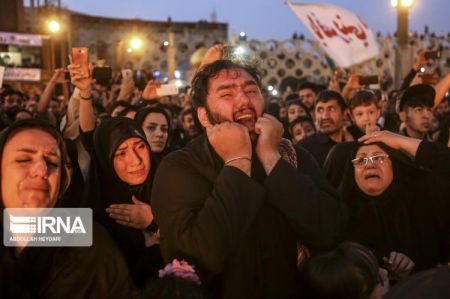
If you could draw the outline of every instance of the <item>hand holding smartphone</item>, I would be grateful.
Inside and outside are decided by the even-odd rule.
[[[377,75],[372,75],[368,76],[360,76],[359,79],[359,84],[362,86],[374,84],[378,84],[379,83],[379,79]]]
[[[178,87],[174,86],[176,85],[168,84],[163,84],[158,88],[157,87],[156,92],[158,96],[164,96],[177,95],[179,92]]]
[[[85,47],[76,47],[72,48],[72,63],[80,66],[81,71],[89,73],[89,49]]]

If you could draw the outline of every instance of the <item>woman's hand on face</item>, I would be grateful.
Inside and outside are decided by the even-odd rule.
[[[144,229],[148,227],[153,220],[153,215],[151,207],[147,204],[138,200],[133,194],[132,199],[135,204],[114,204],[109,206],[106,210],[110,217],[116,220],[116,222],[122,225],[132,227],[138,229]]]
[[[383,130],[385,131],[373,131],[365,135],[358,139],[358,141],[364,143],[364,144],[368,144],[376,142],[380,142],[385,144],[394,149],[400,149],[404,136],[387,131]]]
[[[386,145],[394,149],[402,151],[411,156],[415,157],[419,146],[422,141],[421,139],[418,139],[400,135],[389,131],[384,130],[382,131],[376,131],[366,134],[357,140],[362,143],[367,144],[378,142],[384,143]]]

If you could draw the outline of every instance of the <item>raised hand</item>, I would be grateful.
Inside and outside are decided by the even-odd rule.
[[[156,89],[160,87],[161,83],[156,81],[151,80],[149,81],[148,81],[142,94],[142,98],[145,100],[153,100],[159,98]]]
[[[358,139],[358,141],[367,144],[378,142],[381,142],[394,149],[400,150],[410,155],[411,156],[415,156],[418,148],[422,140],[414,138],[408,137],[393,133],[389,131],[384,130],[382,131],[375,131],[367,134]]]
[[[71,80],[72,84],[80,90],[80,94],[84,97],[89,96],[90,92],[91,86],[94,82],[91,77],[92,69],[92,65],[89,65],[89,71],[85,72],[80,65],[74,64],[72,63],[72,59],[69,55],[70,59],[70,63],[71,62],[67,67],[69,71],[71,76]]]
[[[248,175],[250,175],[252,152],[251,141],[247,127],[244,126],[238,123],[230,122],[223,122],[216,125],[209,125],[206,127],[207,137],[211,145],[219,156],[226,162],[236,158],[242,158],[226,164],[228,165],[234,166],[242,170]]]
[[[144,229],[149,226],[153,219],[153,215],[151,207],[147,204],[138,200],[133,194],[132,198],[133,204],[113,204],[109,206],[106,210],[110,217],[116,220],[116,222],[122,225],[132,227],[138,229]]]

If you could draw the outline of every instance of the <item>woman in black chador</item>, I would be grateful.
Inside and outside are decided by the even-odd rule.
[[[450,149],[438,143],[433,143],[398,135],[387,131],[369,133],[361,138],[360,142],[338,144],[330,153],[325,164],[329,180],[341,193],[349,209],[349,224],[347,232],[347,239],[357,241],[373,249],[378,257],[386,263],[400,278],[411,271],[418,271],[433,267],[440,263],[448,262],[449,257],[450,221]]]
[[[102,122],[100,126],[95,129],[93,138],[89,137],[92,133],[83,133],[84,144],[91,150],[91,166],[87,182],[85,202],[94,208],[94,217],[105,226],[117,243],[125,258],[134,281],[139,288],[149,279],[156,278],[157,270],[163,266],[163,262],[160,252],[156,226],[150,205],[150,193],[154,167],[151,162],[151,152],[143,131],[135,121],[124,117],[115,117]],[[89,144],[90,139],[94,144]]]
[[[6,298],[134,298],[136,293],[124,259],[104,228],[94,222],[92,246],[78,247],[33,247],[26,243],[16,242],[13,247],[0,246],[0,297]],[[0,237],[3,241],[3,216],[10,212],[3,208],[60,208],[62,204],[62,196],[69,184],[69,172],[66,166],[66,151],[64,141],[60,133],[50,124],[39,120],[30,119],[14,123],[0,134],[1,187],[0,208]],[[8,228],[5,232],[10,233]],[[18,234],[19,238],[24,235]]]

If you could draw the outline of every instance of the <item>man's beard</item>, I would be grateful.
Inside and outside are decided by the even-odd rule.
[[[12,121],[14,121],[17,114],[20,110],[20,107],[18,106],[11,106],[13,107],[8,107],[8,108],[4,110],[8,118]]]
[[[229,120],[225,119],[217,113],[211,111],[208,105],[205,105],[205,109],[208,120],[209,121],[211,125],[216,125]],[[245,110],[251,110],[253,113],[255,119],[254,120],[256,124],[257,116],[255,109],[253,107],[249,107],[247,108],[242,110],[236,111],[233,115],[233,122],[239,123],[245,126],[245,125],[236,120],[236,115]],[[255,144],[257,140],[258,135],[254,131],[249,131],[250,136],[253,144],[254,143]]]

